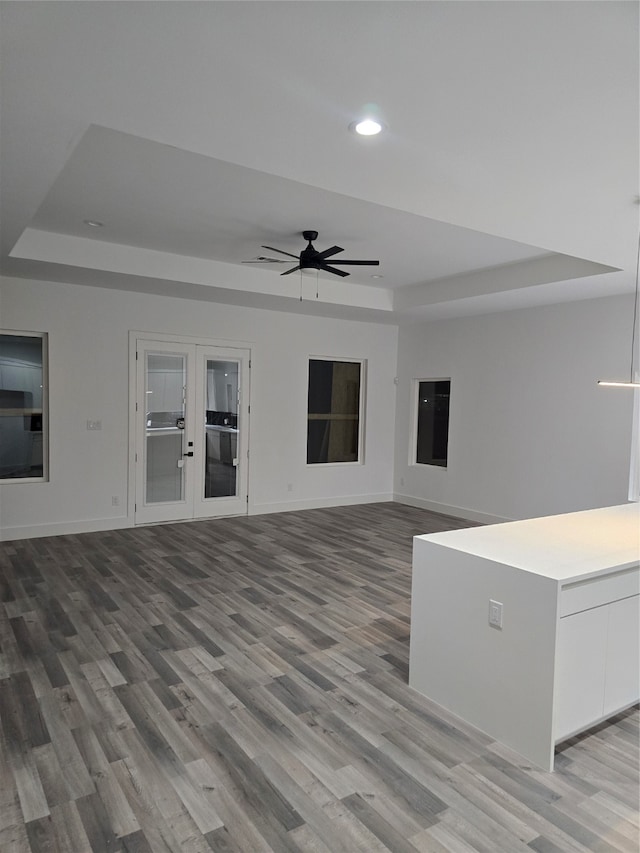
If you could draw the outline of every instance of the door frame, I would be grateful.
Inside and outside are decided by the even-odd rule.
[[[192,519],[196,469],[184,459],[187,443],[193,448],[196,423],[195,392],[188,387],[189,380],[195,386],[196,347],[190,345],[139,338],[137,342],[136,375],[136,462],[134,490],[136,504],[134,521],[137,525],[186,520]],[[182,403],[185,426],[174,434],[160,438],[160,445],[179,437],[180,448],[175,450],[176,462],[180,468],[181,498],[147,503],[145,498],[148,488],[146,462],[150,449],[150,441],[145,429],[146,418],[145,413],[150,407],[145,396],[147,384],[147,354],[173,356],[183,359]]]
[[[242,448],[245,466],[245,472],[243,478],[246,490],[245,514],[249,512],[249,485],[250,481],[249,460],[249,449],[251,442],[251,427],[249,415],[251,386],[250,373],[253,342],[226,339],[164,333],[142,330],[129,330],[129,391],[127,517],[132,526],[143,526],[156,523],[173,523],[169,521],[163,522],[141,522],[136,525],[137,475],[137,435],[138,369],[136,355],[138,348],[138,341],[156,341],[167,344],[209,347],[221,349],[242,351],[248,355],[248,380],[242,391],[244,416],[246,420],[246,447]],[[195,515],[188,520],[194,520],[206,517],[222,517],[224,512],[209,516]],[[176,519],[174,523],[179,523],[181,519]]]
[[[194,488],[193,503],[193,518],[197,519],[233,515],[238,515],[238,497],[241,497],[243,514],[248,512],[248,438],[250,370],[251,354],[249,348],[215,346],[196,344],[196,384],[200,389],[200,393],[196,392],[194,446],[206,455],[204,461],[206,467],[207,444],[205,423],[206,409],[206,395],[204,391],[207,376],[206,365],[209,360],[237,361],[239,369],[239,381],[236,402],[240,428],[237,434],[236,456],[233,463],[236,471],[237,496],[204,498],[204,487],[198,493]],[[201,465],[194,484],[204,486],[203,467]],[[212,516],[209,512],[209,508],[218,510]]]

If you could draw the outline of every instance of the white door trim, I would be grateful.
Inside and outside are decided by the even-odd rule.
[[[246,359],[246,380],[243,384],[241,402],[243,421],[245,426],[243,430],[244,437],[238,452],[242,452],[243,465],[239,475],[239,486],[248,497],[249,479],[249,452],[250,430],[249,416],[250,400],[250,378],[251,355],[253,342],[222,339],[214,339],[197,336],[179,335],[139,330],[129,330],[129,398],[128,445],[127,519],[132,526],[136,525],[137,473],[137,462],[136,458],[138,439],[137,433],[138,425],[136,406],[138,399],[138,371],[136,355],[140,341],[152,341],[186,347],[190,346],[235,351],[239,360]],[[196,500],[194,503],[194,518],[217,517],[230,513],[218,512],[210,514],[195,511]],[[248,498],[244,501],[243,514],[248,512]],[[211,503],[211,509],[215,508],[216,498]]]

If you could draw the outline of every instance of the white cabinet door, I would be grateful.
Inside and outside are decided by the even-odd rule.
[[[610,604],[607,608],[609,615],[604,704],[604,715],[611,714],[637,701],[640,694],[640,596],[634,596]]]
[[[573,734],[602,718],[605,676],[608,620],[608,606],[595,608],[560,618],[556,659],[554,711],[554,737],[556,742]]]

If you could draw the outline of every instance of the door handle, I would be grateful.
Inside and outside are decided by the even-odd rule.
[[[192,451],[188,451],[190,452],[183,453],[183,456],[189,457],[193,457],[194,456],[194,452]]]

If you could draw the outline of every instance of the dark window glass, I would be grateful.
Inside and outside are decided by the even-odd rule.
[[[46,397],[44,385],[44,338],[40,335],[26,335],[3,333],[0,337],[0,479],[7,480],[31,478],[44,479],[46,451],[44,427],[46,422],[44,404]]]
[[[361,363],[311,359],[309,365],[307,457],[307,464],[342,462],[355,462],[359,460],[359,434],[361,371]]]
[[[416,459],[417,464],[426,464],[447,467],[449,411],[450,389],[450,380],[425,380],[418,383],[418,413]]]

